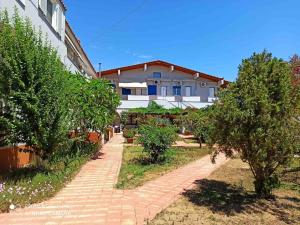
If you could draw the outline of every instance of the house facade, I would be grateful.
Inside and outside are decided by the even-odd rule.
[[[178,107],[183,109],[188,107],[195,108],[200,108],[212,105],[216,98],[216,94],[219,88],[226,85],[227,81],[222,78],[217,77],[159,60],[150,62],[112,69],[99,72],[98,76],[105,79],[109,80],[121,97],[121,104],[118,109],[119,112],[133,108],[143,107],[147,107],[150,101],[154,101],[166,108],[173,108]]]
[[[51,44],[57,51],[63,64],[71,71],[80,73],[85,76],[91,78],[96,77],[96,72],[93,67],[83,49],[67,21],[65,16],[66,12],[66,7],[63,0],[0,0],[0,10],[8,10],[9,15],[13,15],[16,9],[20,16],[29,19],[36,30],[40,30]]]

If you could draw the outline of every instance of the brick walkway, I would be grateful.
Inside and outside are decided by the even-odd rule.
[[[203,158],[171,172],[134,190],[118,190],[113,188],[117,180],[122,159],[123,141],[122,135],[116,135],[112,140],[103,147],[103,154],[96,160],[92,160],[86,164],[72,182],[71,182],[53,198],[43,203],[33,205],[24,209],[18,209],[11,213],[7,214],[0,214],[0,224],[16,224],[25,225],[45,224],[49,225],[62,224],[103,224],[112,225],[116,224],[123,225],[144,224],[144,220],[151,219],[158,213],[180,197],[180,194],[185,190],[193,187],[193,181],[206,177],[214,170],[227,161],[224,157],[220,157],[216,164],[211,164],[209,155]]]

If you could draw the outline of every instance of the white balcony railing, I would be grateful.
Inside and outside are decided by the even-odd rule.
[[[134,101],[140,101],[159,100],[165,100],[171,102],[178,102],[182,101],[189,102],[201,102],[201,97],[199,96],[167,96],[149,95],[127,95],[129,96],[123,95],[122,98],[123,100]],[[212,102],[216,99],[214,98],[210,98],[209,97],[208,102]]]
[[[150,96],[146,95],[128,95],[127,100],[132,100],[130,101],[137,100],[150,100]]]
[[[192,102],[201,102],[201,97],[199,96],[183,96],[182,99],[183,101]]]

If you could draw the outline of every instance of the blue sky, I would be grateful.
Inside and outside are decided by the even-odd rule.
[[[80,39],[83,46],[96,69],[98,70],[98,63],[102,62],[102,68],[106,69],[134,64],[159,59],[210,74],[219,76],[232,81],[236,78],[239,64],[243,58],[248,57],[254,52],[259,52],[266,49],[272,52],[274,56],[287,59],[294,53],[300,54],[300,0],[186,0],[88,0],[84,1],[72,0],[65,0],[68,9],[67,16],[72,28]]]

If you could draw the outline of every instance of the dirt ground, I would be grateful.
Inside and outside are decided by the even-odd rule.
[[[207,225],[219,225],[223,224],[234,225],[273,225],[296,224],[300,224],[300,188],[299,183],[294,183],[295,190],[291,190],[290,185],[284,185],[280,188],[274,191],[275,198],[271,200],[262,200],[256,199],[254,192],[252,175],[247,165],[238,159],[233,159],[212,174],[207,179],[196,181],[196,188],[185,192],[181,198],[159,214],[151,221],[145,224],[158,225],[164,225],[168,224],[177,225],[198,225],[202,224]],[[299,173],[295,176],[299,178]],[[299,182],[298,178],[295,182]]]

